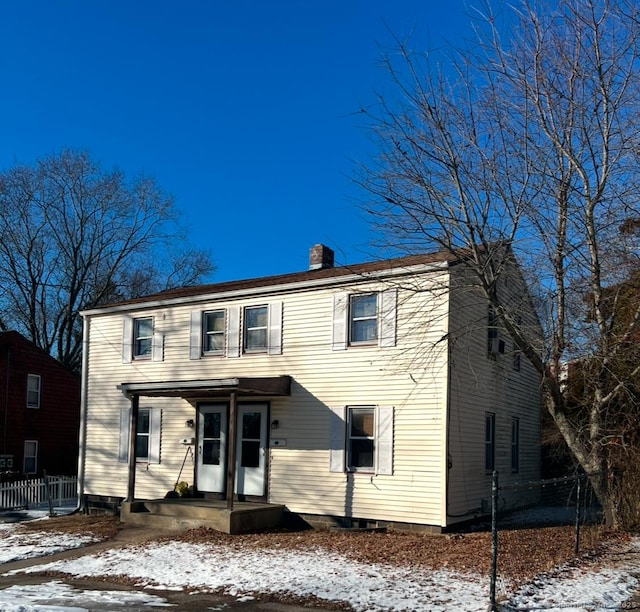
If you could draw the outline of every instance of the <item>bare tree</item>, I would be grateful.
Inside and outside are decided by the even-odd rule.
[[[611,376],[613,362],[640,322],[640,305],[624,321],[623,331],[612,307],[612,294],[638,265],[638,227],[640,196],[640,22],[635,2],[623,0],[564,0],[538,7],[525,1],[498,18],[487,8],[475,23],[478,41],[465,49],[449,50],[449,54],[415,54],[400,40],[385,64],[393,85],[367,113],[380,155],[362,171],[360,181],[373,197],[364,205],[379,227],[384,246],[411,253],[437,247],[453,252],[464,248],[470,255],[463,260],[492,305],[500,324],[542,377],[544,404],[578,463],[588,472],[610,474],[592,479],[610,526],[622,526],[619,499],[607,427],[609,411],[627,398],[628,381],[639,375],[640,364],[617,380]],[[544,346],[539,345],[523,330],[513,304],[498,291],[505,243],[513,249],[528,276],[546,335]],[[565,363],[575,359],[590,360],[591,392],[584,397],[579,419],[570,417],[563,378]]]
[[[84,152],[65,150],[60,153],[40,160],[32,166],[17,166],[0,173],[0,327],[16,329],[67,366],[79,370],[81,355],[81,329],[79,311],[105,303],[171,287],[194,283],[214,269],[207,253],[183,248],[184,239],[172,199],[163,193],[153,180],[143,176],[129,182],[119,170],[105,171]]]

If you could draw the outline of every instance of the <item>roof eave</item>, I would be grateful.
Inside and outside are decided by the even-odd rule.
[[[298,291],[329,286],[340,286],[357,282],[366,282],[374,280],[382,280],[389,277],[399,277],[422,273],[441,271],[448,268],[452,262],[446,260],[408,266],[387,268],[359,273],[352,273],[301,281],[292,281],[275,284],[259,284],[255,287],[221,292],[209,292],[193,295],[152,300],[143,300],[118,305],[101,307],[80,311],[82,317],[144,309],[158,308],[218,300],[234,299],[269,294],[275,294],[293,291]]]

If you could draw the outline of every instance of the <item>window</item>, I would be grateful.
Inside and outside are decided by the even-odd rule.
[[[271,355],[282,354],[282,320],[283,306],[282,302],[276,301],[263,305],[243,308],[238,305],[231,305],[226,308],[206,311],[196,310],[191,312],[190,323],[189,358],[194,360],[213,355],[230,358],[240,358],[243,354],[264,353]]]
[[[375,415],[375,409],[372,407],[348,407],[347,422],[348,435],[347,444],[347,467],[349,471],[373,471],[374,467],[375,437],[374,423]]]
[[[135,437],[135,450],[136,460],[148,463],[160,463],[161,408],[139,408],[138,414],[137,429]],[[119,451],[118,456],[119,462],[128,462],[129,440],[129,434],[131,418],[131,408],[121,409],[120,420]]]
[[[349,313],[349,344],[366,343],[373,343],[377,342],[378,336],[378,297],[376,293],[356,295],[350,296]]]
[[[134,359],[147,359],[151,358],[153,341],[153,317],[146,317],[144,318],[134,319],[133,355]]]
[[[495,414],[491,413],[485,413],[485,469],[488,471],[493,471],[495,467]]]
[[[360,406],[343,406],[331,408],[330,419],[330,472],[361,472],[379,475],[391,475],[393,471],[393,420],[394,408],[389,406],[358,405]]]
[[[376,345],[383,348],[396,346],[397,289],[393,288],[378,292],[349,294],[345,293],[334,294],[333,313],[333,327],[332,350],[344,350],[351,346],[365,345],[369,346]]]
[[[139,410],[137,425],[135,449],[136,460],[148,460],[149,456],[150,426],[150,411],[146,409]]]
[[[27,399],[26,406],[29,408],[40,408],[41,384],[41,376],[33,374],[28,374],[27,379]]]
[[[521,358],[522,354],[521,352],[514,343],[514,347],[512,365],[512,369],[515,371],[521,371]],[[520,329],[522,326],[522,318],[520,315],[516,315],[515,320],[516,325]]]
[[[38,442],[34,440],[25,440],[24,445],[24,461],[23,470],[25,474],[34,474],[37,472],[37,468]]]
[[[512,367],[514,371],[520,371],[521,369],[521,352],[517,349],[515,349],[513,354],[513,358]]]
[[[258,307],[248,307],[244,309],[244,341],[243,346],[244,352],[266,352],[268,347],[267,341],[268,321],[268,306],[260,306]]]
[[[163,360],[163,345],[164,339],[162,335],[157,333],[154,328],[154,317],[146,317],[134,318],[126,315],[123,320],[122,357],[123,363],[129,363],[134,360],[159,362]]]
[[[488,348],[489,355],[504,354],[506,349],[505,341],[499,337],[498,318],[492,305],[490,304],[488,308],[487,328]]]
[[[519,471],[519,420],[517,417],[513,417],[511,424],[511,470],[515,473]]]
[[[222,354],[225,346],[225,313],[223,309],[204,313],[203,322],[203,332],[204,336],[203,343],[203,352],[209,354]]]

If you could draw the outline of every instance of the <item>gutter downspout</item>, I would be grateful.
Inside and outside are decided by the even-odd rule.
[[[89,340],[89,322],[87,316],[83,316],[83,331],[82,354],[81,379],[81,397],[80,416],[79,439],[78,476],[78,501],[74,513],[84,509],[83,500],[84,490],[86,439],[87,403],[88,384]]]

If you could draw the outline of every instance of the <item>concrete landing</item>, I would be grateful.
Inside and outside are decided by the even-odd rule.
[[[207,527],[229,534],[235,534],[262,531],[281,525],[284,509],[284,505],[247,502],[235,502],[232,510],[227,509],[225,500],[207,500],[195,498],[180,498],[175,499],[139,500],[131,502],[122,502],[120,516],[121,521],[126,524],[167,529],[187,529],[199,527]]]

